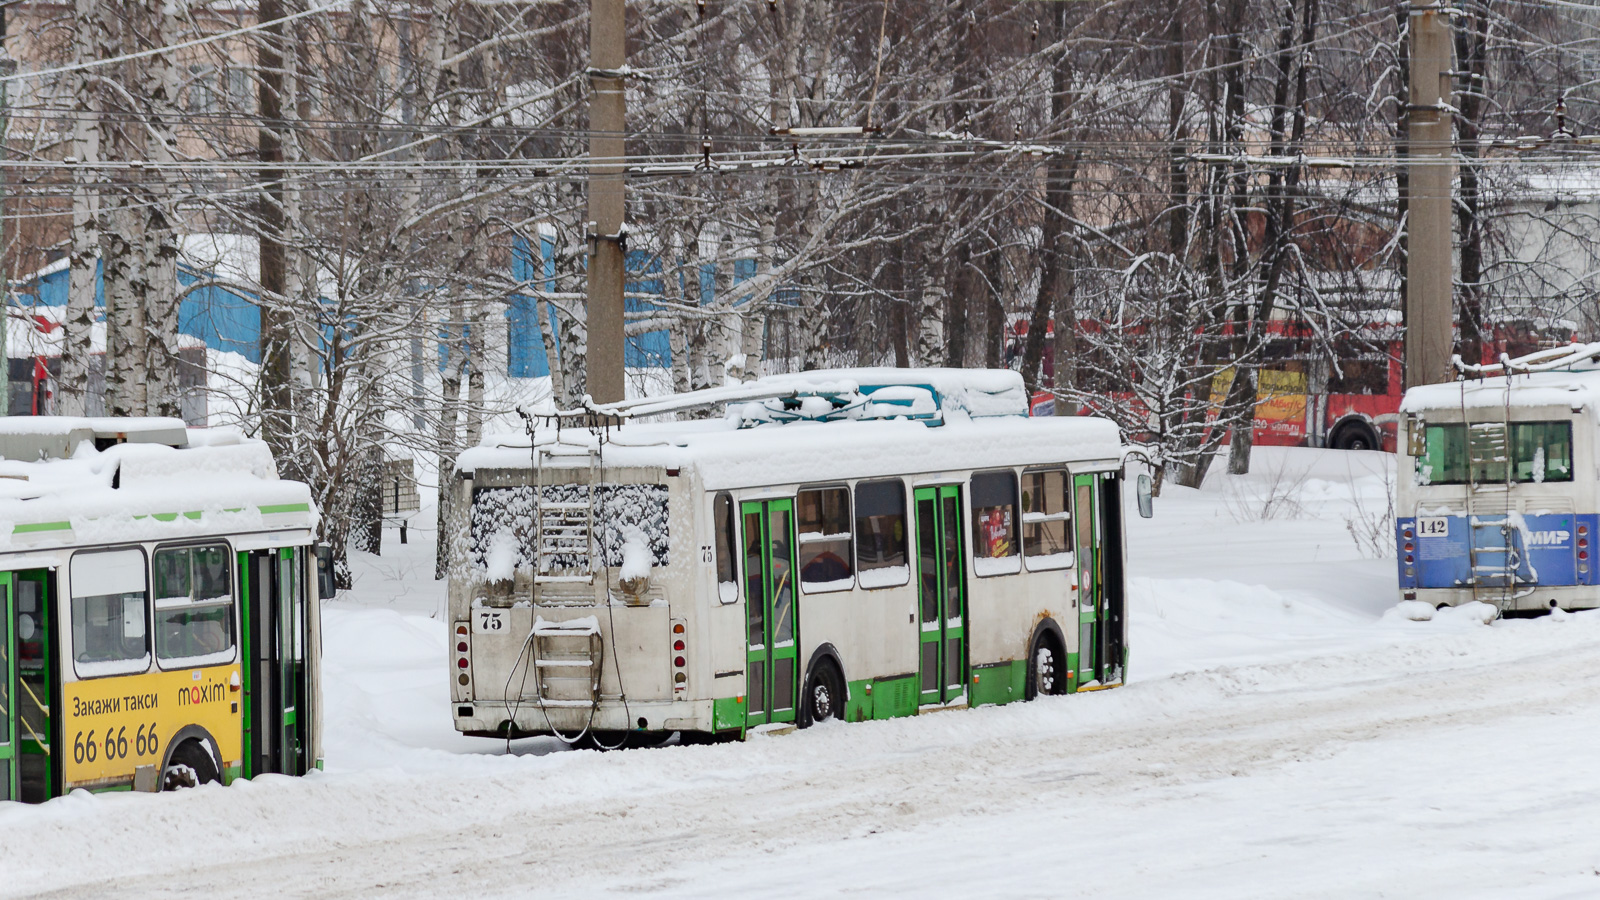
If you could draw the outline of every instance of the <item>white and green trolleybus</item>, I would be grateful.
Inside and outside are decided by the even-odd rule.
[[[0,420],[0,801],[40,802],[76,789],[152,791],[269,773],[302,774],[321,763],[318,587],[327,587],[325,555],[314,552],[315,510],[306,485],[278,479],[271,452],[259,441],[187,428],[177,419],[15,417]]]
[[[449,661],[455,727],[473,736],[551,735],[611,746],[666,737],[736,736],[781,723],[875,719],[1115,686],[1125,679],[1128,654],[1122,493],[1125,449],[1114,424],[1097,418],[1029,418],[1022,380],[1010,371],[876,369],[811,372],[688,394],[528,419],[527,434],[492,437],[459,457],[448,512],[453,547],[449,599],[453,648]],[[645,421],[708,406],[724,413],[709,419]]]

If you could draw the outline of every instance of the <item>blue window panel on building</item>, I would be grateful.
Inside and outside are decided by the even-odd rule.
[[[259,362],[259,310],[254,301],[254,295],[213,285],[197,289],[184,297],[179,308],[179,333],[202,338],[211,349],[240,353],[253,362]],[[70,274],[66,266],[36,278],[32,285],[38,295],[38,304],[46,306],[66,306],[68,296]],[[196,271],[180,264],[178,278],[180,285],[186,287],[213,276],[209,273]],[[96,306],[101,309],[105,306],[103,275],[103,267],[97,262],[96,279]]]
[[[549,364],[539,326],[535,298],[516,294],[508,305],[508,357],[507,374],[513,377],[543,377],[549,375]],[[513,242],[512,277],[520,282],[543,282],[544,290],[555,291],[554,243],[548,239],[541,239],[541,252],[536,259],[528,241],[520,237]],[[670,344],[667,330],[658,330],[625,338],[624,363],[629,368],[665,368],[671,365]],[[636,250],[628,252],[626,260],[628,280],[624,288],[627,293],[660,293],[663,289],[661,260],[645,252]],[[656,305],[637,298],[626,298],[625,309],[632,314],[656,310]],[[545,313],[553,328],[555,312],[553,305],[547,304]]]
[[[179,317],[179,332],[204,339],[211,348],[240,354],[257,364],[260,360],[259,343],[260,313],[253,297],[213,285],[200,288],[186,296],[180,304]],[[209,276],[195,275],[181,269],[178,276],[181,285],[188,286]]]

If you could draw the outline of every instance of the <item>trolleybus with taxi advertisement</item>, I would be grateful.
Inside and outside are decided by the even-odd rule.
[[[1600,607],[1600,587],[1594,566],[1593,543],[1600,520],[1600,486],[1595,441],[1600,418],[1600,343],[1553,348],[1495,364],[1469,365],[1457,360],[1458,381],[1409,389],[1401,405],[1402,437],[1398,467],[1396,539],[1401,599],[1425,601],[1437,607],[1483,600],[1504,613]]]
[[[0,420],[0,800],[42,801],[75,790],[156,790],[269,773],[302,774],[321,763],[318,586],[325,583],[311,541],[317,517],[306,485],[279,479],[265,443],[185,428],[179,419],[27,417]]]
[[[549,734],[610,747],[668,737],[740,736],[757,729],[829,719],[877,719],[1119,685],[1127,672],[1122,443],[1114,424],[1090,417],[1030,419],[1021,377],[1010,371],[891,369],[815,372],[529,420],[528,434],[491,437],[458,458],[448,526],[455,536],[449,591],[453,652],[449,658],[454,726],[469,735],[507,737]],[[642,420],[714,404],[727,408],[721,419],[664,422]]]

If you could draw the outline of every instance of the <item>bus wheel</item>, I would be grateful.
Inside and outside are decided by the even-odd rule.
[[[816,722],[843,718],[846,690],[836,665],[829,659],[825,657],[814,666],[803,693],[798,727],[807,727]]]
[[[1373,450],[1378,448],[1378,442],[1371,430],[1364,424],[1352,423],[1339,429],[1334,438],[1333,445],[1335,449],[1346,450]]]
[[[1064,676],[1064,656],[1050,632],[1043,632],[1037,637],[1030,659],[1025,688],[1025,698],[1030,700],[1040,695],[1053,695],[1065,693],[1067,680]]]
[[[198,740],[187,740],[173,751],[164,774],[163,790],[174,790],[219,781],[217,766],[210,754]]]

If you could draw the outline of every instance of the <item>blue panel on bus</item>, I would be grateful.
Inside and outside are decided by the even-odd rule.
[[[1396,527],[1397,553],[1401,588],[1452,588],[1470,585],[1475,574],[1483,584],[1498,585],[1510,580],[1521,585],[1569,585],[1594,583],[1594,575],[1589,562],[1589,542],[1599,517],[1593,514],[1532,514],[1521,516],[1477,515],[1470,520],[1463,516],[1420,516],[1397,519]]]

